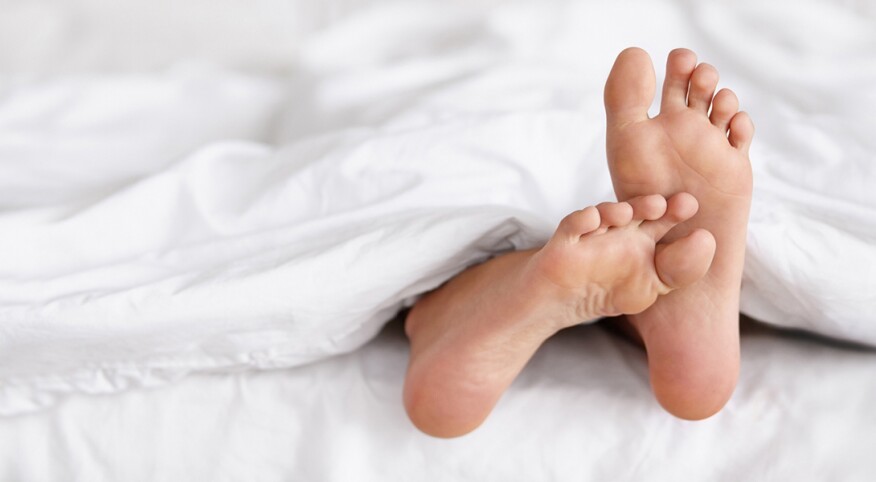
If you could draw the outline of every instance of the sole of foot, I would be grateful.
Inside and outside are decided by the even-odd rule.
[[[715,258],[708,272],[697,282],[662,297],[641,313],[626,317],[646,346],[652,387],[657,399],[666,410],[681,418],[693,420],[706,418],[718,412],[730,398],[735,387],[739,368],[739,296],[752,187],[752,176],[748,153],[755,129],[748,115],[740,111],[736,95],[726,88],[716,92],[719,72],[709,64],[698,63],[695,53],[685,49],[677,49],[669,53],[659,116],[649,117],[648,110],[655,96],[656,80],[650,57],[641,49],[629,48],[619,54],[607,81],[604,95],[607,118],[607,157],[616,195],[620,201],[649,193],[669,194],[688,191],[699,201],[700,209],[695,216],[673,228],[662,242],[670,242],[702,229],[712,233],[716,242]]]
[[[708,270],[715,252],[714,238],[707,230],[692,230],[668,243],[657,243],[674,227],[695,215],[699,205],[691,194],[680,193],[668,199],[658,195],[640,196],[621,203],[605,203],[574,212],[563,219],[549,242],[541,249],[504,254],[467,270],[418,301],[407,316],[405,329],[412,346],[404,390],[404,403],[411,421],[425,433],[439,437],[455,437],[469,432],[481,424],[539,346],[560,329],[605,316],[643,312],[660,296],[698,281]]]

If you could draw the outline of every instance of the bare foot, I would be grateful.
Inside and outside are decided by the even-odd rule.
[[[713,236],[704,230],[690,230],[687,236],[665,244],[656,244],[673,226],[694,216],[698,203],[690,194],[680,193],[667,200],[659,195],[638,197],[622,203],[605,203],[572,213],[562,220],[551,240],[542,249],[508,253],[467,270],[419,301],[407,316],[406,331],[411,341],[411,353],[404,391],[404,403],[412,422],[423,431],[434,436],[449,437],[465,434],[481,424],[500,397],[540,345],[560,329],[600,317],[641,312],[650,306],[658,296],[695,282],[708,270],[715,248]]]
[[[736,384],[739,365],[738,313],[740,287],[752,186],[752,177],[748,153],[754,130],[748,115],[738,111],[738,100],[732,91],[723,89],[713,96],[718,80],[717,70],[709,64],[697,64],[696,54],[683,48],[669,53],[660,114],[652,119],[647,115],[655,93],[655,74],[649,57],[642,49],[629,48],[618,56],[605,87],[605,103],[607,115],[607,155],[615,191],[620,201],[649,193],[669,194],[682,191],[691,193],[701,204],[696,216],[674,228],[664,240],[670,242],[703,228],[713,234],[717,243],[715,259],[706,275],[696,283],[661,298],[646,311],[627,318],[638,331],[648,351],[652,387],[659,402],[671,413],[684,419],[703,419],[719,411],[729,399]]]

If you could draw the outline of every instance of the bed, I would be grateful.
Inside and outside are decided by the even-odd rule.
[[[244,6],[232,1],[152,2],[84,0],[63,3],[0,1],[0,389],[0,480],[870,480],[876,476],[876,349],[876,193],[875,142],[876,10],[863,2],[701,2],[319,2],[264,0]],[[650,394],[644,352],[598,324],[565,330],[544,344],[481,429],[459,440],[435,440],[416,431],[406,419],[400,397],[408,350],[399,314],[418,297],[466,267],[502,250],[538,246],[565,212],[611,197],[605,158],[601,86],[617,51],[636,44],[651,52],[660,78],[662,57],[675,46],[687,46],[718,68],[756,122],[755,189],[743,286],[742,372],[738,389],[725,410],[704,422],[684,422],[663,413]]]

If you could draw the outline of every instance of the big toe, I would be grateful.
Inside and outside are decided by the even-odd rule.
[[[648,110],[653,100],[655,93],[655,76],[653,66],[649,56],[644,50],[634,47],[623,50],[618,56],[605,85],[604,98],[607,117],[610,124],[640,121],[648,118]]]
[[[684,237],[667,244],[658,245],[655,257],[655,264],[658,275],[663,283],[673,289],[681,288],[692,284],[703,277],[710,267],[715,254],[716,244],[714,237],[706,230],[698,229]]]

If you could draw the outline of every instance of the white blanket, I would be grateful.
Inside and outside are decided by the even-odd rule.
[[[743,311],[767,321],[876,345],[876,274],[876,184],[874,122],[876,107],[876,21],[827,4],[732,9],[720,3],[516,3],[485,10],[480,4],[380,4],[354,8],[337,20],[298,26],[283,38],[282,24],[265,20],[281,36],[223,51],[221,24],[241,13],[223,3],[211,28],[197,29],[197,9],[174,17],[181,28],[191,28],[205,43],[142,46],[124,26],[126,21],[148,33],[165,19],[131,12],[89,1],[77,6],[12,3],[3,30],[5,48],[35,37],[21,53],[0,52],[6,67],[0,94],[0,415],[36,409],[71,391],[108,392],[167,382],[193,371],[296,365],[361,347],[400,308],[469,265],[499,251],[539,245],[564,213],[611,197],[604,157],[601,87],[614,55],[626,45],[639,44],[652,52],[660,75],[662,58],[671,47],[687,45],[721,69],[726,84],[736,90],[759,128],[752,154],[757,176],[743,291]],[[74,40],[53,34],[87,18],[95,29],[69,30]],[[311,6],[286,4],[279,12],[306,14]],[[269,20],[278,12],[264,6],[252,12]]]

